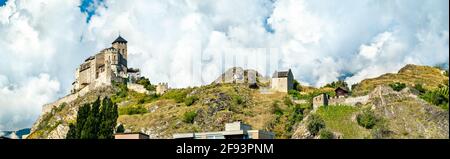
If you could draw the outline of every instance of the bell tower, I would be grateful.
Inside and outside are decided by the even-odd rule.
[[[119,35],[119,37],[113,42],[112,43],[112,47],[118,50],[118,51],[127,61],[127,41]]]

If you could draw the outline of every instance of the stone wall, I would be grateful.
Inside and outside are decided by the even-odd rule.
[[[313,108],[314,110],[321,106],[334,105],[347,105],[351,106],[362,105],[367,104],[367,103],[369,100],[369,95],[364,96],[352,97],[348,97],[340,96],[330,97],[326,94],[322,94],[313,98]]]
[[[146,89],[145,89],[143,85],[131,83],[127,83],[127,88],[131,90],[135,91],[139,93],[150,94],[150,92]]]
[[[159,95],[163,94],[169,90],[168,85],[168,83],[158,83],[158,85],[156,87],[156,94],[160,94]]]
[[[288,78],[272,78],[271,85],[272,90],[280,92],[288,92]]]
[[[326,105],[324,106],[328,105],[328,100],[329,96],[326,94],[322,94],[320,95],[319,95],[313,98],[313,110],[315,110],[319,107],[322,106]]]
[[[50,112],[53,108],[57,107],[63,103],[68,103],[73,101],[79,97],[81,97],[83,96],[96,87],[94,82],[94,84],[91,84],[83,88],[79,91],[75,93],[71,94],[61,98],[56,101],[52,103],[46,104],[42,107],[42,114],[44,114]],[[102,86],[97,86],[100,87],[105,85],[100,85]]]

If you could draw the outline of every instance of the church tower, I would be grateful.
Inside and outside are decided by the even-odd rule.
[[[127,41],[119,35],[119,37],[113,42],[112,43],[112,47],[118,50],[118,51],[124,58],[125,59],[127,60]]]

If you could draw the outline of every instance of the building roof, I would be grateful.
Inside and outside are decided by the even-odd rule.
[[[119,37],[113,42],[111,43],[113,44],[117,42],[120,43],[127,43],[127,41],[119,35]]]
[[[272,77],[273,78],[282,78],[290,76],[289,75],[290,70],[286,71],[278,71],[280,72],[276,71],[275,71]]]
[[[90,60],[92,60],[96,57],[93,56],[88,57],[85,61],[86,62]]]
[[[345,93],[349,93],[349,89],[348,91],[347,89],[342,87],[339,87],[335,89],[335,93],[336,92],[340,90],[344,91]]]
[[[129,68],[128,67],[127,72],[132,73],[136,73],[141,71],[138,69],[133,68]]]

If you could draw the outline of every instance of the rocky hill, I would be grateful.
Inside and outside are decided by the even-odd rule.
[[[269,78],[263,77],[260,73],[255,70],[249,69],[244,69],[240,67],[235,67],[231,68],[226,71],[213,82],[217,84],[222,83],[247,83],[251,84],[254,83],[263,84],[267,84],[268,81],[269,83]]]
[[[320,135],[311,135],[308,129],[308,124],[313,115],[323,119],[326,130],[335,138],[448,138],[448,111],[423,100],[412,86],[418,82],[422,82],[428,90],[434,89],[448,81],[448,77],[443,75],[440,70],[431,67],[408,65],[396,74],[388,74],[372,79],[362,81],[355,89],[355,94],[368,94],[370,98],[368,104],[355,106],[331,106],[323,107],[313,110],[310,100],[318,91],[312,88],[300,93],[304,102],[298,102],[293,94],[271,92],[273,93],[262,92],[260,88],[250,86],[246,83],[231,82],[236,79],[256,79],[259,86],[270,83],[257,73],[247,73],[253,71],[240,68],[233,68],[227,71],[212,84],[199,87],[176,89],[172,89],[160,96],[143,94],[126,89],[123,85],[116,85],[109,87],[103,87],[92,91],[74,101],[55,107],[49,112],[41,115],[37,122],[33,125],[32,132],[28,138],[66,138],[69,123],[75,122],[77,111],[82,104],[94,101],[99,96],[109,96],[118,106],[119,116],[116,123],[123,125],[126,132],[142,132],[148,134],[152,138],[171,138],[173,133],[216,131],[222,130],[225,123],[240,120],[255,128],[274,132],[277,138],[320,138]],[[363,127],[359,122],[359,115],[368,110],[373,113],[376,119],[376,125],[370,128]],[[397,92],[387,85],[395,81],[408,83],[407,88]],[[246,78],[249,74],[253,74],[257,76]]]
[[[449,138],[449,111],[440,108],[436,106],[431,105],[418,97],[411,89],[407,88],[399,92],[394,91],[392,88],[385,86],[377,86],[369,95],[369,101],[366,105],[357,107],[347,106],[334,106],[321,107],[310,115],[319,115],[325,122],[325,127],[335,134],[335,138]],[[370,129],[366,129],[358,125],[356,116],[365,110],[371,110],[379,120],[375,128]],[[310,138],[320,138],[319,136],[311,134],[307,129],[308,121],[308,117],[300,123],[294,133],[293,138],[301,139]]]
[[[444,75],[444,70],[432,67],[426,66],[421,66],[409,64],[404,67],[397,72],[399,73],[388,73],[375,78],[362,80],[359,84],[355,85],[352,91],[353,95],[363,95],[367,94],[373,90],[380,85],[386,85],[391,83],[398,82],[404,83],[408,86],[413,86],[417,84],[421,84],[427,89],[434,89],[445,83],[448,83],[449,77]]]

